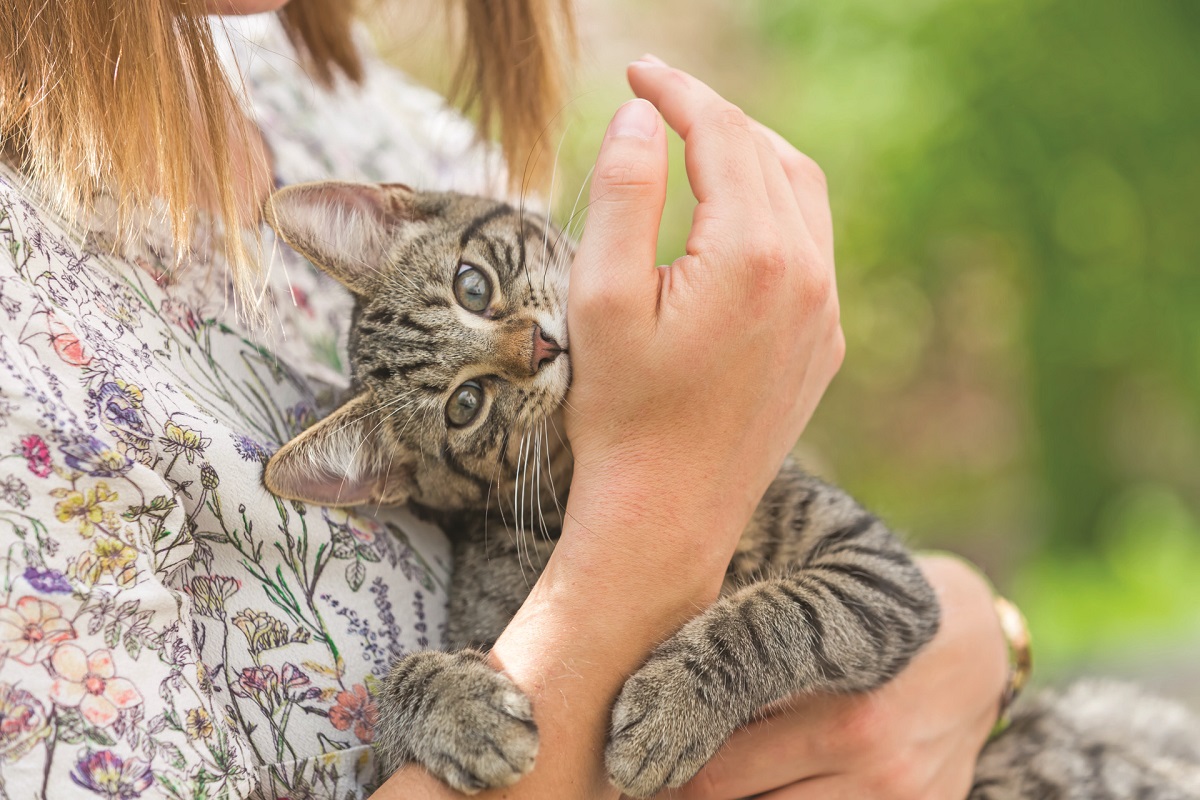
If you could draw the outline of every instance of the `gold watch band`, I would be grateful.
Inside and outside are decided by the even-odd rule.
[[[1027,623],[1023,615],[1013,603],[997,593],[994,598],[994,605],[1007,646],[1009,657],[1009,679],[1001,699],[999,718],[991,733],[991,739],[1002,733],[1011,723],[1010,708],[1027,683],[1032,671],[1032,660],[1031,637]]]

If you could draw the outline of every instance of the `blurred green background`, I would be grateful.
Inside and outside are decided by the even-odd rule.
[[[839,284],[849,356],[799,447],[800,455],[923,545],[956,550],[981,564],[1030,617],[1042,682],[1081,672],[1127,674],[1200,704],[1200,344],[1200,3],[1183,0],[1135,4],[1120,0],[704,0],[586,0],[578,5],[584,55],[558,156],[556,217],[567,220],[611,113],[628,96],[623,65],[647,50],[692,71],[815,158],[827,172],[835,214]],[[672,180],[659,257],[666,263],[681,254],[693,206],[675,141]]]

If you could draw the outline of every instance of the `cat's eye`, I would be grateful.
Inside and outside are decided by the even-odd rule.
[[[449,424],[455,427],[465,427],[475,420],[482,408],[484,399],[482,387],[474,381],[468,381],[455,389],[447,405],[446,413]]]
[[[468,264],[462,264],[454,280],[454,291],[456,299],[463,308],[475,313],[482,313],[487,309],[491,301],[492,291],[491,281],[485,273],[478,268]]]

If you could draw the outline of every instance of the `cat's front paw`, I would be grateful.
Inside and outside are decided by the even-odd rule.
[[[454,789],[468,794],[512,785],[534,766],[539,740],[529,700],[510,679],[487,664],[482,653],[467,650],[453,653],[429,651],[413,654],[397,664],[386,680],[380,703],[380,724],[376,731],[387,751],[398,754],[396,760],[416,761]]]
[[[612,783],[630,797],[647,798],[668,787],[675,788],[689,781],[712,756],[732,731],[728,719],[702,698],[700,689],[704,678],[696,675],[680,660],[672,658],[653,658],[626,682],[614,706],[605,757],[607,773]]]

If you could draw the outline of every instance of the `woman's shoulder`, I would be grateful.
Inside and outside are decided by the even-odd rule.
[[[285,184],[333,178],[352,180],[406,183],[417,187],[496,196],[506,191],[506,169],[496,148],[480,140],[472,123],[448,105],[443,96],[417,83],[376,54],[364,30],[357,30],[357,42],[364,59],[364,81],[358,86],[339,76],[334,86],[322,89],[299,65],[277,23],[269,17],[222,21],[227,35],[226,61],[243,81],[253,113],[271,149],[279,182]]]

